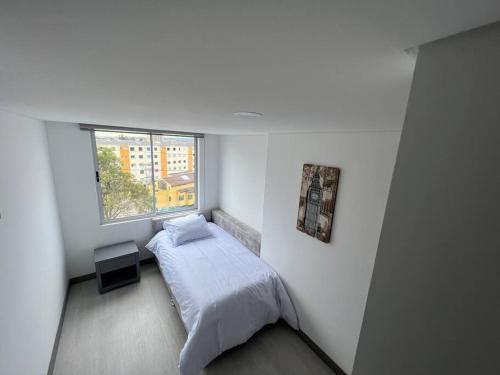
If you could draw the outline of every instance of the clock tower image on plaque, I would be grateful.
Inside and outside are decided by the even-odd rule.
[[[313,176],[311,183],[308,189],[306,198],[305,219],[305,232],[311,236],[315,236],[318,228],[317,226],[320,212],[320,208],[322,195],[322,189],[320,183],[320,177],[317,171]]]
[[[334,210],[340,172],[339,168],[308,164],[304,164],[301,185],[301,189],[299,201],[299,208],[297,220],[297,229],[324,242],[330,241]]]

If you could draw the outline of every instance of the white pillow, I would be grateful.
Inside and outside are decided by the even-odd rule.
[[[170,242],[173,247],[176,247],[188,241],[207,237],[211,235],[206,221],[204,216],[192,214],[181,218],[165,221],[163,225]]]
[[[178,218],[166,220],[163,223],[163,229],[167,230],[169,224],[180,224],[195,221],[198,219],[199,215],[197,214],[188,214],[190,215],[180,217]]]
[[[166,236],[166,232],[163,230],[159,232],[148,242],[148,243],[145,247],[150,251],[157,256],[158,256],[158,243]]]

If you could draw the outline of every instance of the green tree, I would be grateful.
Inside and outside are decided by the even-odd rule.
[[[142,184],[135,181],[130,173],[122,171],[122,166],[119,159],[110,148],[104,147],[99,147],[97,152],[99,168],[99,175],[102,195],[104,215],[106,220],[114,219],[119,217],[142,214],[151,211],[153,199],[151,192]]]

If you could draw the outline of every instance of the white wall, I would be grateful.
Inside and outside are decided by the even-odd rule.
[[[220,144],[219,203],[223,210],[256,229],[262,232],[262,219],[264,198],[265,176],[267,156],[267,136],[220,136]]]
[[[354,369],[355,375],[416,374],[500,374],[499,338],[500,296],[500,94],[500,22],[490,26],[441,40],[421,47],[419,54],[381,236]]]
[[[51,169],[48,152],[46,130],[42,122],[6,113],[0,111],[0,214],[0,305],[0,374],[46,375],[67,287],[64,252]]]
[[[104,225],[100,225],[99,211],[94,173],[94,167],[90,136],[89,132],[79,130],[78,124],[47,122],[47,128],[49,139],[49,147],[56,185],[57,196],[68,263],[68,270],[70,277],[74,277],[95,272],[93,257],[94,248],[128,240],[135,240],[142,252],[141,257],[148,257],[152,255],[142,248],[152,236],[151,223],[150,219],[145,219]],[[217,206],[218,188],[217,136],[206,135],[202,151],[205,155],[204,160],[201,164],[200,179],[204,187],[204,192],[200,197],[200,208],[211,208]]]
[[[400,132],[362,132],[340,133],[295,134],[269,135],[264,210],[263,235],[261,255],[282,277],[298,312],[301,329],[310,337],[347,373],[351,373],[357,344],[391,178],[399,140]],[[297,230],[296,225],[302,167],[305,162],[339,167],[341,171],[331,242],[326,244]]]
[[[219,207],[219,140],[220,136],[207,134],[203,140],[200,140],[199,151],[202,156],[200,160],[199,171],[200,188],[199,195],[199,207],[202,209],[209,209]]]

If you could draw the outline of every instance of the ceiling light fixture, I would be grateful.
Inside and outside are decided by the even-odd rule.
[[[263,115],[262,113],[256,112],[252,112],[242,111],[240,112],[235,112],[234,115],[240,117],[262,117]]]

